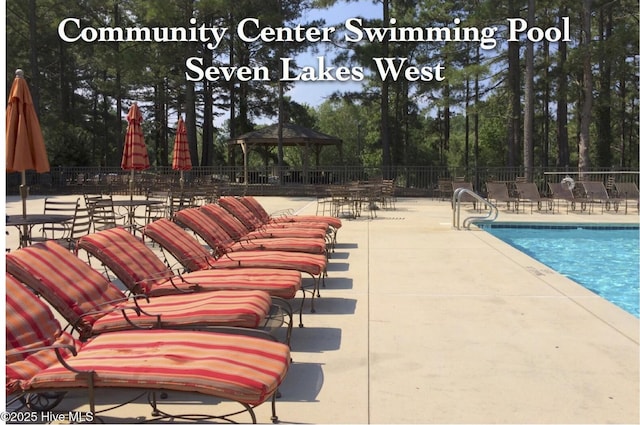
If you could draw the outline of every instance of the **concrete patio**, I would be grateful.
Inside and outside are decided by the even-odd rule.
[[[376,218],[344,219],[328,269],[328,277],[316,305],[317,313],[304,313],[305,328],[294,328],[292,343],[293,361],[277,404],[280,423],[640,423],[639,324],[640,320],[481,230],[453,230],[450,203],[421,198],[398,198],[395,210],[378,210]],[[635,207],[628,213],[565,213],[517,213],[501,211],[498,221],[639,223]],[[316,206],[314,198],[258,197],[268,211],[290,208],[301,214],[315,214]],[[105,422],[130,422],[150,414],[144,399],[102,415]],[[171,393],[171,412],[215,410],[209,398]],[[58,406],[57,411],[88,411],[83,394],[72,394]],[[109,391],[98,400],[116,403],[122,401],[123,391]],[[271,414],[268,403],[256,408],[259,422],[268,422]],[[20,199],[8,197],[7,214],[20,213]],[[7,247],[15,249],[19,242],[14,228],[8,228]],[[42,198],[30,197],[29,209],[41,213]]]

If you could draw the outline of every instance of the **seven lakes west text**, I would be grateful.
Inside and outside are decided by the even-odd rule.
[[[335,27],[306,27],[299,25],[292,27],[280,27],[262,26],[258,18],[246,18],[239,22],[236,31],[238,38],[245,43],[261,42],[265,43],[308,42],[336,42],[335,38],[339,36],[344,43],[381,42],[386,39],[393,43],[402,42],[478,42],[480,48],[486,50],[496,48],[498,27],[494,26],[481,27],[461,26],[460,18],[454,18],[452,26],[438,27],[410,27],[396,26],[396,18],[390,18],[390,27],[365,27],[361,18],[350,18],[344,22],[344,30],[338,33]],[[58,26],[59,37],[66,42],[200,42],[211,50],[218,49],[230,29],[223,27],[209,27],[204,24],[198,26],[195,18],[190,19],[190,27],[95,27],[83,26],[80,19],[71,17],[62,20]],[[275,77],[267,66],[215,66],[203,67],[204,58],[190,57],[185,60],[185,78],[189,81],[209,80],[270,81],[274,78],[284,81],[362,81],[365,77],[364,67],[329,66],[323,56],[318,56],[316,66],[305,66],[299,69],[294,66],[294,58],[281,57],[281,72]],[[372,59],[381,80],[403,78],[409,81],[444,81],[445,66],[439,62],[434,65],[412,66],[407,58],[388,58],[378,57]],[[528,25],[523,18],[506,18],[506,41],[520,41],[524,39],[534,42],[545,40],[551,42],[570,41],[569,17],[561,17],[559,27],[542,28]]]

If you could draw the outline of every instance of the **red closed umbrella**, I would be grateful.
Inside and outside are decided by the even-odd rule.
[[[183,172],[193,169],[191,161],[186,128],[182,117],[180,117],[177,124],[176,134],[174,142],[173,154],[172,169],[180,171],[180,186],[183,190],[184,180]]]
[[[130,183],[130,196],[133,197],[134,174],[135,170],[144,170],[150,167],[149,159],[141,125],[142,117],[140,110],[136,102],[134,102],[129,110],[127,117],[128,125],[126,133],[121,165],[122,169],[131,171]]]
[[[17,171],[21,172],[21,180],[20,193],[22,200],[22,214],[26,217],[26,201],[28,194],[28,189],[26,185],[26,170],[32,169],[40,173],[48,172],[50,168],[46,150],[38,118],[35,111],[28,85],[24,78],[22,70],[18,69],[10,91],[6,112],[6,172],[12,172]]]

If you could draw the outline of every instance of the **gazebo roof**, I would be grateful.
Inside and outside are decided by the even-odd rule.
[[[340,146],[343,142],[339,137],[331,136],[296,124],[284,123],[282,130],[282,142],[284,146],[315,145],[321,146],[334,145]],[[278,145],[278,125],[274,124],[242,135],[228,141],[230,145],[246,144],[247,145]]]

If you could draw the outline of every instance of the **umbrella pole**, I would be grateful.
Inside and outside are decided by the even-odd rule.
[[[181,190],[182,192],[184,188],[184,174],[183,170],[180,170],[180,177],[179,182]]]
[[[21,173],[21,177],[20,194],[22,202],[22,214],[23,218],[26,218],[27,210],[27,206],[28,188],[26,184],[26,172],[23,170]],[[21,242],[21,246],[26,246],[28,241],[28,225],[24,224],[22,229]]]
[[[130,200],[133,200],[134,182],[134,171],[132,168],[131,172],[129,184],[130,196]]]

